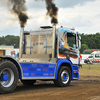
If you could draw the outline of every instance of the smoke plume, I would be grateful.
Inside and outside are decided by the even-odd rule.
[[[49,15],[51,18],[51,23],[54,25],[58,24],[58,18],[57,20],[58,13],[58,9],[54,3],[53,4],[53,0],[45,0],[46,4],[46,7],[47,11],[46,15]]]
[[[24,27],[27,22],[28,18],[28,16],[26,12],[27,10],[25,5],[26,1],[24,0],[9,0],[10,5],[11,3],[12,9],[11,10],[13,14],[17,15],[19,20],[20,26],[23,27]]]

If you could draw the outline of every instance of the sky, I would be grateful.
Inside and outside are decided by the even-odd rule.
[[[59,9],[58,14],[58,22],[57,27],[63,26],[68,28],[72,28],[74,27],[76,31],[80,32],[78,33],[90,34],[94,34],[98,32],[100,32],[100,0],[53,0],[53,1]],[[45,1],[41,0],[36,0],[38,1],[32,0],[26,0],[27,13],[29,17],[28,21],[24,29],[26,31],[34,30],[35,29],[39,29],[40,26],[44,26],[49,25],[47,26],[52,26],[51,21],[52,20],[48,17],[46,17],[46,12],[47,12],[46,8]],[[20,34],[20,30],[21,30],[19,22],[17,18],[11,12],[9,7],[7,7],[7,3],[6,2],[7,0],[3,2],[1,2],[3,0],[0,0],[0,36],[13,35],[19,36]]]

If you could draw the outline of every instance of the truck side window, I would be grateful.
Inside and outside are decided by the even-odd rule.
[[[75,40],[76,37],[69,33],[67,33],[67,43],[69,47],[77,48],[76,47],[76,40],[75,42],[76,38]]]
[[[88,58],[93,58],[93,56],[89,56]]]
[[[94,56],[94,54],[92,54],[87,58],[93,58]]]

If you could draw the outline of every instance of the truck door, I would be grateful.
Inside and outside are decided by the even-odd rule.
[[[78,60],[79,54],[78,49],[76,47],[76,34],[71,32],[72,31],[69,31],[65,29],[61,29],[59,30],[58,41],[58,58],[62,58],[62,59],[66,58],[70,59],[73,64],[78,64]]]

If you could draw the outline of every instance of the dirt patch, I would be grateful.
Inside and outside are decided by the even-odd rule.
[[[100,76],[83,76],[81,74],[78,81],[100,81]]]
[[[49,82],[43,81],[38,81],[34,84],[36,85],[31,86],[27,86],[23,85],[19,80],[18,85],[14,92],[9,94],[1,94],[0,97],[1,100],[100,100],[100,78],[98,75],[97,77],[95,76],[91,77],[93,76],[80,76],[80,79],[77,81],[72,81],[70,85],[67,87],[56,87],[52,81],[47,81]]]

